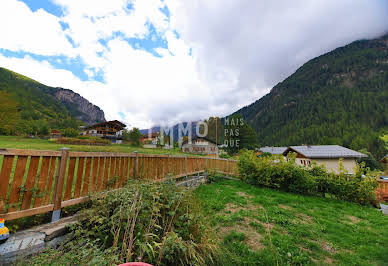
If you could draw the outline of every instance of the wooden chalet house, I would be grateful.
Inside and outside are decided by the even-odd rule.
[[[206,155],[214,157],[218,157],[219,152],[218,145],[210,139],[202,137],[196,137],[191,140],[191,143],[188,139],[182,143],[182,152]]]
[[[112,120],[114,121],[109,121],[96,124],[86,127],[82,130],[84,130],[81,134],[81,135],[99,137],[112,140],[112,142],[117,143],[121,143],[122,137],[122,133],[126,125],[117,120]]]

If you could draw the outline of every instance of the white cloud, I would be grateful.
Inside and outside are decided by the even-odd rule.
[[[166,0],[168,5],[172,8],[172,26],[177,28],[183,39],[191,46],[198,59],[199,66],[206,69],[205,75],[211,83],[221,73],[230,73],[236,75],[239,84],[235,89],[244,90],[254,88],[258,91],[272,86],[288,76],[306,61],[340,46],[347,44],[357,39],[377,37],[388,31],[388,2],[379,0],[313,0],[294,0],[257,1],[243,0],[238,1],[228,0],[218,0],[208,1],[186,0],[182,2],[174,0]]]
[[[126,38],[143,38],[149,34],[149,25],[153,25],[159,34],[163,34],[168,28],[168,18],[159,10],[166,5],[160,0],[115,0],[111,1],[101,0],[87,0],[83,1],[75,0],[54,0],[55,3],[59,5],[64,9],[65,15],[61,20],[69,25],[69,27],[66,32],[76,44],[78,53],[85,63],[90,67],[94,67],[98,69],[103,69],[105,65],[109,63],[109,58],[102,57],[98,54],[107,50],[99,41],[114,38],[114,33],[119,33]]]
[[[63,31],[59,22],[59,18],[53,15],[48,13],[42,9],[32,12],[23,2],[12,0],[2,0],[0,4],[0,37],[0,48],[1,48],[16,52],[21,51],[50,56],[55,55],[64,55],[72,57],[75,55],[72,45],[67,39]]]
[[[70,56],[79,55],[85,66],[84,71],[91,80],[83,81],[67,70],[57,69],[45,61],[39,62],[29,57],[15,58],[0,56],[0,65],[21,73],[48,85],[65,87],[74,90],[104,110],[108,119],[120,119],[119,112],[125,114],[125,121],[132,126],[145,127],[163,122],[198,120],[213,115],[225,116],[269,92],[269,88],[289,75],[308,60],[330,50],[358,39],[376,37],[388,31],[388,3],[380,0],[297,0],[293,1],[279,0],[270,1],[228,0],[111,0],[52,0],[63,8],[64,16],[58,18],[42,10],[32,12],[22,3],[12,0],[1,0],[0,5],[0,23],[17,23],[5,29],[0,27],[0,34],[8,37],[0,39],[0,46],[12,50],[20,50],[45,55],[64,54]],[[127,42],[126,38],[138,38],[151,37],[154,41],[158,38],[154,33],[149,37],[149,25],[154,25],[157,35],[167,41],[167,49],[160,47],[154,50],[159,57],[137,45],[136,50]],[[167,17],[159,8],[169,7],[171,17]],[[92,80],[101,72],[105,83]],[[61,30],[59,20],[69,25],[66,30]],[[75,42],[75,49],[66,39],[66,34]]]

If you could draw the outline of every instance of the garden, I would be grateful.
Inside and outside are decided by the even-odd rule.
[[[354,177],[344,173],[334,175],[317,166],[307,169],[294,165],[291,157],[283,161],[276,158],[253,158],[250,151],[240,153],[238,165],[240,180],[228,180],[216,172],[210,174],[208,183],[192,191],[176,186],[173,181],[160,184],[131,180],[125,188],[93,196],[88,208],[81,210],[82,218],[80,222],[72,226],[65,242],[56,250],[47,250],[31,258],[28,264],[75,265],[112,265],[133,261],[141,261],[156,265],[319,265],[329,264],[382,265],[388,263],[388,218],[373,206],[376,186],[375,172],[361,166]]]

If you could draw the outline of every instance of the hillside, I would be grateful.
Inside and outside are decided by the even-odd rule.
[[[0,92],[5,91],[16,104],[20,113],[20,119],[17,128],[18,132],[30,131],[34,127],[38,127],[38,124],[45,124],[52,128],[58,128],[75,127],[81,123],[90,124],[101,121],[105,121],[104,113],[99,107],[95,106],[78,94],[66,89],[50,87],[42,84],[29,78],[0,67]],[[24,128],[29,126],[29,129]]]
[[[256,131],[260,145],[332,144],[340,144],[358,150],[365,148],[379,158],[384,155],[384,146],[379,137],[388,127],[388,35],[375,40],[364,40],[355,42],[309,61],[288,78],[274,87],[271,92],[254,103],[243,108],[238,111]]]

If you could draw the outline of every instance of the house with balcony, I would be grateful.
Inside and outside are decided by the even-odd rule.
[[[202,137],[196,137],[192,139],[184,141],[182,144],[182,152],[206,155],[217,157],[218,157],[219,152],[218,145],[213,141],[209,139]]]
[[[126,126],[126,125],[117,120],[112,120],[114,121],[108,121],[100,123],[85,127],[81,133],[81,135],[88,136],[98,137],[111,140],[114,143],[121,143],[123,130]]]

